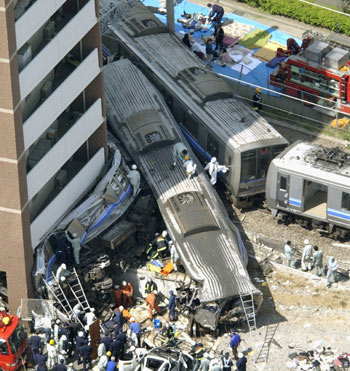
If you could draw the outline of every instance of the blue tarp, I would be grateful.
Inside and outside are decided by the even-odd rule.
[[[223,23],[227,19],[231,19],[238,22],[254,26],[253,31],[258,28],[267,31],[271,36],[270,41],[274,41],[286,46],[286,42],[288,38],[293,37],[286,33],[250,19],[230,13],[226,13],[223,19]],[[262,61],[258,66],[245,75],[241,76],[242,81],[243,81],[256,85],[267,88],[270,74],[272,70],[266,66],[266,63]],[[175,27],[176,32],[188,32],[180,23],[176,22],[177,19],[181,17],[184,11],[189,14],[196,13],[201,13],[205,15],[209,15],[209,8],[198,5],[186,0],[175,6]],[[240,78],[240,72],[227,67],[223,67],[213,62],[212,67],[213,71],[236,79]],[[213,28],[206,31],[197,31],[193,34],[195,38],[200,38],[203,36],[210,36],[213,32]],[[161,3],[157,0],[145,0],[144,3],[147,6],[159,7]],[[166,23],[166,16],[157,14],[157,17],[164,23]],[[301,40],[294,37],[297,43],[301,45]],[[258,51],[258,49],[254,49],[251,53]],[[270,90],[275,88],[270,86]]]

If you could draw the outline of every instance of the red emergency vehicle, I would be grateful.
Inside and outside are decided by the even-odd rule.
[[[311,106],[316,104],[324,107],[319,107],[315,106],[315,109],[321,110],[327,107],[345,112],[350,114],[350,89],[349,78],[350,74],[349,55],[348,51],[337,47],[333,48],[327,43],[317,40],[310,44],[307,48],[296,55],[292,55],[275,70],[270,75],[270,85],[281,87],[284,86],[284,93],[306,100],[305,104]]]
[[[19,368],[25,361],[27,355],[28,349],[27,335],[26,330],[19,317],[11,315],[4,310],[0,310],[0,370],[6,370],[13,371]]]

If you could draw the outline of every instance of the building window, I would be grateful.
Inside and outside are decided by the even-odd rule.
[[[343,192],[342,195],[342,199],[341,208],[344,210],[350,211],[350,194],[348,193]]]

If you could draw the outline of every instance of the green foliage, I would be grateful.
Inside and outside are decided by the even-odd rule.
[[[350,36],[350,17],[301,2],[297,0],[238,0],[254,7],[259,7],[272,14],[284,16],[298,20],[311,25],[327,28],[333,31],[339,30],[337,31]]]

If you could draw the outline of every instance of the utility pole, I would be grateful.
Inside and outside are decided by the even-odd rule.
[[[170,33],[175,33],[174,13],[174,0],[166,0],[167,19],[167,25]]]

